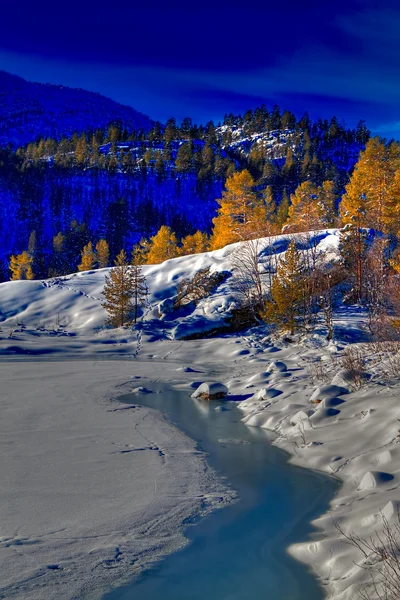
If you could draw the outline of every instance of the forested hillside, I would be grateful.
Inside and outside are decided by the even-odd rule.
[[[143,128],[133,128],[130,123],[115,120],[107,127],[89,128],[85,131],[61,136],[42,136],[39,140],[15,149],[6,148],[1,151],[0,178],[0,254],[2,261],[2,279],[9,279],[10,256],[23,252],[35,253],[34,278],[75,271],[80,263],[82,249],[91,241],[94,245],[100,240],[107,241],[111,263],[123,247],[129,255],[140,239],[142,250],[163,226],[174,235],[177,245],[193,251],[192,235],[197,231],[203,242],[194,246],[199,252],[207,247],[204,241],[211,232],[226,181],[236,172],[248,171],[251,191],[264,206],[265,228],[274,221],[274,232],[280,231],[288,219],[291,197],[300,184],[306,184],[305,191],[317,198],[315,189],[324,188],[335,215],[339,199],[359,154],[370,135],[363,122],[354,130],[347,129],[335,118],[314,122],[306,115],[299,120],[291,113],[275,107],[271,110],[263,106],[242,116],[226,115],[222,124],[209,123],[198,127],[187,117],[179,126],[172,117],[164,125],[157,122],[147,131]],[[63,268],[58,267],[57,253],[62,255]],[[214,235],[213,248],[218,244]]]

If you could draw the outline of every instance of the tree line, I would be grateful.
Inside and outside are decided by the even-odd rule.
[[[362,122],[354,129],[348,129],[336,119],[313,121],[306,115],[297,120],[293,114],[277,108],[260,107],[243,115],[227,115],[220,127],[211,122],[203,126],[194,125],[190,119],[185,119],[179,126],[173,118],[163,125],[156,123],[150,132],[128,131],[122,124],[114,123],[108,129],[76,133],[71,138],[43,139],[15,151],[0,149],[0,187],[2,194],[0,209],[0,279],[8,279],[8,262],[11,254],[19,254],[27,247],[30,234],[35,230],[37,251],[43,255],[41,270],[37,260],[33,272],[38,277],[45,277],[55,259],[53,237],[60,232],[66,239],[68,248],[75,229],[85,229],[87,234],[69,260],[69,270],[76,270],[83,246],[103,238],[109,243],[111,260],[115,259],[123,246],[127,252],[143,236],[149,239],[164,225],[171,227],[179,240],[199,230],[211,235],[216,198],[220,197],[224,184],[235,172],[248,171],[254,181],[257,194],[268,188],[281,212],[278,223],[285,224],[287,207],[299,184],[312,184],[318,189],[327,181],[333,181],[334,194],[342,194],[352,167],[370,134]]]
[[[210,235],[199,230],[180,239],[170,226],[162,225],[154,236],[143,238],[130,249],[132,261],[141,264],[155,264],[174,257],[218,249],[235,242],[284,233],[295,233],[327,228],[345,226],[343,241],[343,251],[347,266],[353,265],[357,276],[355,295],[362,298],[364,285],[361,265],[368,242],[367,228],[373,228],[388,237],[388,260],[393,260],[398,248],[400,201],[400,145],[396,142],[386,143],[378,138],[373,138],[367,142],[365,150],[361,154],[342,198],[334,180],[325,180],[319,186],[309,181],[302,182],[290,196],[285,192],[278,202],[271,186],[261,188],[248,170],[235,171],[227,178],[222,196],[217,200],[218,208]],[[75,270],[86,270],[110,266],[110,252],[107,240],[103,237],[93,244],[85,225],[72,221],[70,230],[65,234],[59,232],[53,239],[53,251],[47,271],[48,276],[62,275]],[[32,278],[43,271],[44,258],[37,246],[36,236],[34,231],[29,238],[28,249],[19,255],[13,255],[10,264],[12,278]]]
[[[362,303],[368,309],[370,333],[377,339],[385,339],[400,328],[400,320],[397,316],[400,312],[400,287],[398,283],[400,272],[400,145],[373,138],[369,141],[356,166],[340,202],[332,181],[327,181],[318,187],[308,182],[302,183],[291,196],[285,215],[276,207],[271,189],[259,191],[248,171],[235,172],[227,181],[222,197],[218,200],[219,208],[210,237],[200,231],[183,239],[179,245],[173,230],[164,226],[149,240],[142,239],[132,250],[130,270],[126,253],[122,250],[116,261],[116,271],[107,276],[106,291],[108,295],[112,278],[127,272],[133,277],[131,286],[134,320],[137,316],[137,307],[145,302],[146,284],[141,272],[141,265],[158,263],[177,256],[221,248],[232,242],[243,242],[232,254],[233,287],[240,301],[232,316],[233,326],[245,326],[262,320],[293,333],[299,330],[310,330],[315,325],[318,315],[322,315],[329,339],[333,338],[333,290],[341,283],[345,302]],[[175,302],[176,307],[208,295],[221,280],[206,269],[194,275],[191,279],[179,282]],[[318,252],[318,237],[313,231],[341,225],[340,260],[332,263]],[[83,249],[80,268],[84,270],[95,267],[95,251],[91,243]],[[284,255],[279,257],[272,236],[282,231],[288,234],[288,246]],[[259,241],[261,237],[267,238],[267,243]],[[108,298],[107,310],[112,307]],[[264,259],[260,263],[261,248]],[[110,256],[103,252],[104,260]]]

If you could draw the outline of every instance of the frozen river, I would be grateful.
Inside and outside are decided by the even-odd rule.
[[[305,566],[295,561],[287,552],[287,548],[293,543],[307,539],[313,531],[310,521],[327,510],[337,488],[336,482],[326,476],[288,464],[288,455],[270,444],[270,434],[264,430],[246,427],[241,421],[242,414],[233,403],[194,401],[185,393],[163,389],[162,393],[143,394],[139,397],[130,395],[121,399],[159,410],[172,423],[197,442],[199,450],[207,452],[209,464],[238,492],[238,501],[221,510],[216,511],[193,526],[187,528],[186,534],[191,543],[145,572],[130,584],[107,595],[104,600],[318,600],[324,597],[323,589]]]

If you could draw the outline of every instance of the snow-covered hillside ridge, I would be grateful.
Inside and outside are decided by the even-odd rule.
[[[226,327],[231,310],[237,305],[237,294],[235,290],[235,270],[232,258],[239,253],[244,242],[240,242],[215,251],[172,259],[158,265],[143,266],[143,270],[149,289],[149,301],[143,317],[144,328],[150,335],[179,339]],[[42,281],[13,281],[0,284],[0,324],[3,328],[3,334],[18,328],[21,322],[26,329],[39,328],[56,331],[55,335],[69,335],[74,337],[79,334],[101,337],[106,336],[108,331],[104,325],[106,314],[102,306],[105,277],[110,269],[106,268]],[[313,244],[324,261],[338,260],[339,230],[327,230],[313,233],[307,241],[301,234],[276,236],[257,240],[257,246],[261,271],[266,276],[271,268],[270,259],[272,253],[278,257],[283,255],[294,236],[305,253],[309,243]],[[200,270],[209,267],[212,272],[225,273],[225,278],[208,297],[200,301],[197,305],[191,304],[179,311],[173,310],[173,301],[179,282],[186,278],[190,278]],[[134,332],[126,331],[131,337]]]

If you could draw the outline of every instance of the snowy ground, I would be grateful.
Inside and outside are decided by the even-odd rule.
[[[1,522],[0,545],[1,578],[0,597],[25,599],[68,598],[98,598],[113,585],[133,576],[137,571],[163,555],[183,546],[182,522],[196,514],[203,513],[228,501],[230,494],[216,479],[192,441],[164,421],[158,413],[143,408],[131,407],[109,399],[137,387],[141,380],[135,379],[125,385],[139,371],[129,361],[32,362],[0,362],[1,398],[0,440],[2,448],[0,506]]]
[[[179,527],[182,519],[198,510],[228,501],[231,495],[205,466],[204,457],[196,453],[192,442],[147,410],[122,406],[109,400],[149,380],[166,382],[191,392],[201,381],[219,381],[229,387],[229,400],[240,401],[246,425],[269,428],[279,434],[275,443],[290,452],[295,463],[324,471],[344,481],[329,513],[316,521],[320,531],[314,539],[291,549],[295,556],[312,566],[333,600],[355,599],[359,585],[368,580],[368,572],[359,565],[364,557],[342,540],[334,521],[347,533],[354,531],[365,538],[382,528],[381,510],[391,522],[400,504],[399,381],[379,348],[366,344],[365,315],[355,308],[340,308],[335,315],[335,341],[328,345],[321,329],[314,336],[297,340],[273,339],[263,328],[214,339],[182,341],[180,334],[220,325],[233,300],[229,277],[208,300],[180,315],[170,314],[167,299],[173,295],[178,279],[208,265],[214,270],[229,271],[232,246],[216,252],[172,260],[145,270],[152,295],[142,331],[104,329],[104,313],[100,303],[105,271],[89,272],[50,282],[13,282],[0,285],[1,435],[3,454],[0,499],[2,580],[0,590],[4,597],[53,598],[56,583],[58,596],[68,598],[98,598],[100,591],[127,577],[144,564],[184,543]],[[358,391],[341,372],[341,356],[346,345],[362,343],[369,377]],[[331,261],[339,239],[335,231],[317,234],[319,247]],[[290,238],[282,235],[271,242],[283,252]],[[260,262],[268,256],[261,248]]]

